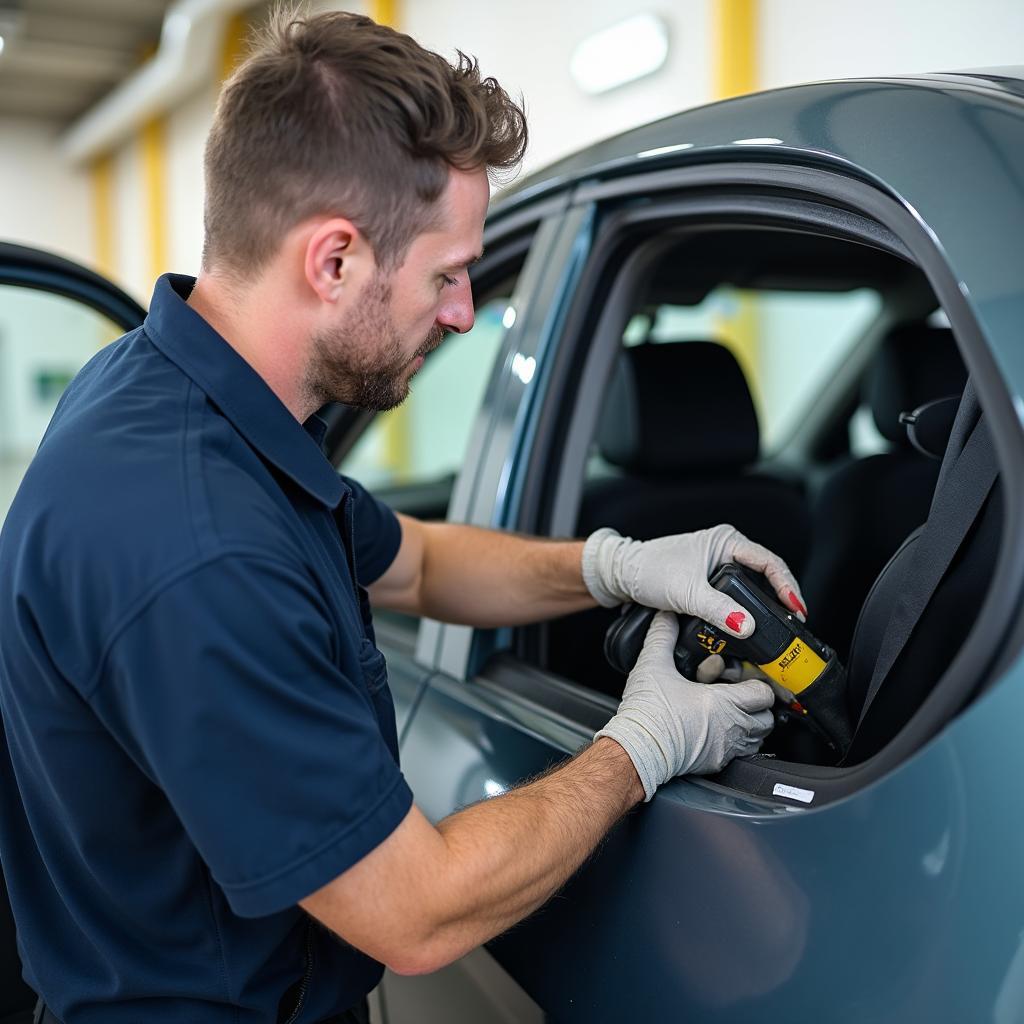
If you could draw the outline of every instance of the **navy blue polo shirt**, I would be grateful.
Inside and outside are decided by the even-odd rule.
[[[364,589],[392,563],[401,541],[396,516],[353,482],[339,477],[321,451],[323,421],[297,422],[253,369],[186,302],[192,278],[161,277],[145,324],[92,358],[65,393],[0,532],[0,699],[6,743],[0,746],[0,845],[28,981],[65,1024],[317,1022],[355,1003],[378,982],[382,967],[334,936],[295,906],[381,844],[408,813],[413,797],[400,771],[394,714],[383,657],[376,648]]]

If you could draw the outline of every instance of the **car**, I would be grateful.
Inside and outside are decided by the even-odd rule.
[[[1024,718],[1024,522],[1024,361],[1019,336],[1024,317],[1024,67],[812,84],[751,95],[684,112],[597,144],[517,183],[491,204],[483,259],[472,268],[478,325],[431,354],[405,406],[386,414],[331,407],[327,443],[333,463],[407,514],[548,536],[581,536],[606,524],[640,539],[728,522],[785,557],[804,584],[809,627],[842,660],[853,741],[839,752],[783,708],[764,750],[709,778],[676,778],[620,824],[554,900],[483,949],[429,978],[385,977],[381,1011],[389,1022],[466,1020],[871,1022],[1017,1020],[1024,1011],[1024,894],[1016,880],[1024,852],[1019,724]],[[483,630],[378,612],[375,622],[396,705],[404,770],[422,809],[435,821],[468,804],[498,795],[573,755],[614,712],[624,679],[604,659],[603,638],[616,613],[598,610],[524,628]],[[124,330],[140,318],[116,291],[75,295],[51,262],[48,278],[25,276],[19,264],[47,256],[0,248],[0,288],[47,288],[99,309]]]

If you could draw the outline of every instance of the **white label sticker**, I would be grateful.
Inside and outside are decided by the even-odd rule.
[[[799,788],[779,783],[774,786],[773,793],[774,796],[781,796],[807,803],[811,803],[815,795],[814,791]]]

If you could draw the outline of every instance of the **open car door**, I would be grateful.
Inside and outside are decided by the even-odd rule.
[[[146,311],[122,290],[99,275],[64,258],[23,246],[0,242],[0,523],[4,517],[64,388],[84,363],[100,348],[142,323]],[[22,980],[14,927],[5,884],[0,876],[0,1024],[29,1024],[37,997]],[[0,785],[12,784],[10,765],[0,763]]]

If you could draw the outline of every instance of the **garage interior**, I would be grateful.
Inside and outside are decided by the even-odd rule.
[[[62,256],[106,278],[145,308],[160,274],[198,274],[203,246],[203,149],[221,88],[245,54],[249,32],[267,17],[271,4],[231,0],[0,0],[0,241]],[[350,10],[396,28],[445,56],[462,49],[525,103],[531,142],[517,180],[610,136],[689,108],[807,82],[1020,65],[1024,7],[1018,0],[992,0],[946,5],[938,17],[933,0],[864,0],[853,6],[802,0],[607,0],[486,4],[458,0],[311,0],[305,10]],[[715,337],[727,346],[750,381],[750,402],[758,414],[761,452],[774,456],[802,420],[796,404],[776,409],[770,397],[787,386],[788,367],[799,361],[806,373],[793,387],[807,398],[829,384],[841,354],[892,294],[932,329],[949,325],[910,263],[866,247],[850,260],[844,248],[778,236],[761,259],[757,230],[709,235],[681,236],[630,313],[622,343]],[[508,275],[480,297],[474,332],[439,353],[407,404],[381,416],[345,455],[344,471],[382,495],[412,494],[410,511],[445,514],[495,355],[509,320],[520,265],[511,260]],[[121,332],[99,315],[86,331],[70,330],[75,316],[0,282],[0,523],[66,387],[84,363]],[[414,978],[390,974],[370,1000],[373,1024],[530,1024],[547,1019],[541,1007],[484,948],[436,974]],[[571,679],[572,627],[523,641],[538,664]],[[858,456],[888,450],[865,401],[846,410]],[[617,471],[596,455],[586,467],[588,485]],[[816,333],[826,321],[843,325],[834,348],[820,345]],[[690,293],[672,275],[688,265],[703,265]],[[749,264],[730,259],[735,244],[749,247]],[[527,384],[534,369],[520,356]]]

